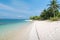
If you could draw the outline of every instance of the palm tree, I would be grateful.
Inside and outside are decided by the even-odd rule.
[[[45,9],[41,12],[40,16],[42,20],[48,19],[47,18],[47,10]]]
[[[50,6],[49,9],[52,9],[52,13],[54,14],[54,17],[56,17],[56,11],[59,10],[59,4],[57,4],[57,0],[52,0],[49,5]]]

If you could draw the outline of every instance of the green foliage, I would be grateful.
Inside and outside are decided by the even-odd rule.
[[[52,0],[50,4],[49,5],[48,9],[46,9],[48,10],[44,9],[40,16],[42,20],[44,20],[52,18],[53,20],[58,18],[54,18],[60,16],[59,13],[59,8],[58,10],[59,6],[57,3],[57,0]]]
[[[51,17],[50,20],[53,21],[58,21],[58,17]]]
[[[53,21],[57,21],[59,18],[60,20],[60,16],[59,7],[60,6],[57,2],[57,0],[52,0],[50,3],[48,8],[43,10],[40,15],[41,16],[34,16],[29,18],[35,20],[41,20],[39,19],[44,20],[45,20],[49,19]]]
[[[47,10],[43,10],[43,11],[40,16],[42,20],[51,19],[49,18],[54,16],[54,14],[53,14],[51,9]]]
[[[40,16],[41,18],[39,19],[43,20],[47,19],[47,11],[45,10],[44,9]]]
[[[57,16],[60,18],[60,12]]]
[[[33,15],[32,17],[31,15],[30,19],[34,19]]]
[[[57,0],[52,0],[49,5],[51,7],[49,7],[52,11],[52,12],[54,15],[54,17],[58,15],[59,11],[59,6],[60,6],[57,2]]]
[[[39,20],[41,18],[38,16],[31,16],[30,19],[35,20]]]

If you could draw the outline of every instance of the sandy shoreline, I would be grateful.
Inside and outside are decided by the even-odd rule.
[[[4,36],[0,37],[0,40],[40,40],[38,39],[42,40],[60,40],[60,21],[53,22],[43,21],[33,21],[33,22],[26,26],[27,27],[23,27],[20,29],[14,30],[10,32],[3,37]],[[38,33],[38,34],[37,35],[37,33]],[[38,38],[38,37],[39,37],[40,38]]]
[[[60,40],[60,21],[53,22],[43,21],[37,21],[34,23],[38,25],[35,25],[37,29],[40,39],[41,40]]]
[[[2,35],[0,32],[0,40],[28,40],[29,33],[31,29],[30,25],[31,26],[32,26],[32,22],[27,25],[21,25],[23,26],[17,29],[18,28],[16,28],[12,30],[6,30],[5,34],[3,31]]]
[[[48,22],[50,21],[34,21],[34,26],[33,26],[31,31],[33,31],[29,34],[32,35],[31,37],[30,35],[30,40],[60,40],[60,21]],[[38,36],[37,34],[38,31]],[[36,31],[37,31],[37,32],[36,33]]]

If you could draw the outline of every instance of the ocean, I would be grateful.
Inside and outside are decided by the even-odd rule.
[[[26,22],[25,19],[0,19],[0,25],[8,24],[17,23],[21,23]]]
[[[7,35],[8,32],[19,29],[22,27],[24,27],[24,25],[28,25],[30,22],[29,21],[25,21],[25,19],[0,19],[0,40],[1,40],[1,36],[3,40],[3,37]]]

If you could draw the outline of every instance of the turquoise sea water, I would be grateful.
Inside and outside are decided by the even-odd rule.
[[[6,33],[8,31],[14,30],[24,26],[24,25],[28,25],[30,22],[25,21],[25,19],[0,19],[0,36],[2,33],[2,35]]]

